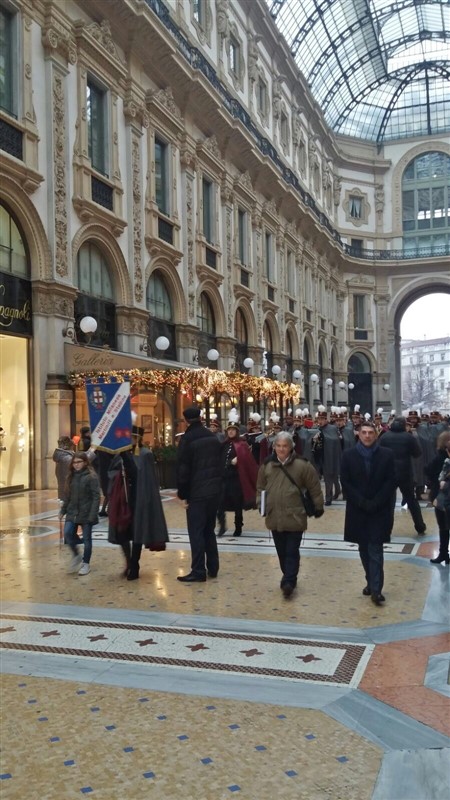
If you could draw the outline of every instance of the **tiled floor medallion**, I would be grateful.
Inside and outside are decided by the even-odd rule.
[[[0,647],[7,650],[37,652],[108,660],[146,663],[195,670],[219,671],[224,673],[251,674],[274,678],[316,683],[357,686],[363,674],[373,649],[372,645],[340,643],[270,636],[246,635],[218,631],[91,621],[18,615],[1,615],[0,620]]]

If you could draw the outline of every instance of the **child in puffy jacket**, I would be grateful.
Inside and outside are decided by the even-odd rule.
[[[98,477],[90,463],[89,455],[85,452],[76,452],[73,456],[66,484],[65,498],[61,508],[60,517],[66,516],[64,528],[64,540],[70,546],[73,555],[68,570],[69,574],[77,571],[79,575],[87,575],[90,571],[90,563],[92,551],[92,528],[98,521],[98,515],[100,499],[100,489]],[[84,549],[83,556],[79,553],[79,538],[77,534],[78,524],[82,529]]]

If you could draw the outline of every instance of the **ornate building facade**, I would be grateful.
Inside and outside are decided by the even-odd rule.
[[[302,397],[308,404],[361,402],[365,410],[401,404],[399,326],[403,311],[417,297],[435,290],[450,292],[450,229],[447,211],[450,155],[448,136],[406,139],[377,144],[332,134],[261,0],[0,0],[2,69],[0,80],[0,266],[1,426],[5,433],[0,487],[47,487],[54,481],[51,455],[60,433],[74,433],[87,416],[82,397],[65,380],[72,370],[213,366],[206,355],[217,349],[219,369],[240,370],[246,357],[253,359],[256,375],[280,364],[279,380],[291,382],[294,370],[302,371]],[[172,441],[182,402],[142,392],[137,400],[139,416],[152,441]],[[418,191],[443,189],[433,196],[445,225],[428,232],[416,222]],[[86,339],[78,324],[85,315],[97,319],[97,331]],[[154,346],[160,336],[170,343],[163,352]]]

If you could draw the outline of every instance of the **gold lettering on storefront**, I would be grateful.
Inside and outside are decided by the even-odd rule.
[[[12,306],[0,305],[0,326],[5,327],[10,327],[13,321],[17,320],[29,322],[31,318],[30,311],[30,303],[27,299],[21,308]],[[4,284],[0,284],[0,294],[5,295],[6,289]]]
[[[90,354],[80,353],[71,353],[72,369],[76,370],[87,371],[94,369],[107,370],[113,368],[114,357],[104,352],[100,353]]]

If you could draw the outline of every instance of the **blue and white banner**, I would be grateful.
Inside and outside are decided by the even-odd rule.
[[[91,432],[91,445],[97,449],[112,453],[117,453],[131,448],[132,442],[132,425],[130,395],[130,382],[116,383],[92,383],[86,382],[86,388]]]

